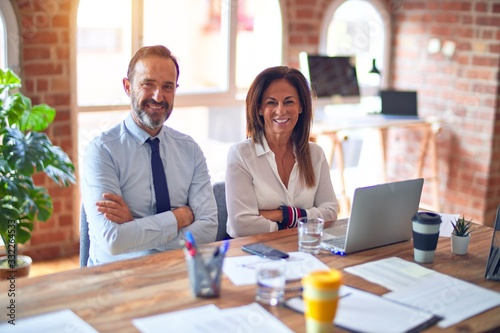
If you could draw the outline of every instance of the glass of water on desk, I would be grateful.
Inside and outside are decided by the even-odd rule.
[[[273,306],[277,305],[283,301],[286,281],[286,260],[284,259],[276,258],[275,260],[271,259],[261,262],[256,265],[256,276],[257,284],[256,299],[259,303]]]
[[[320,251],[320,245],[323,233],[324,221],[322,218],[314,218],[302,217],[298,219],[298,243],[299,251],[314,254],[318,254]]]

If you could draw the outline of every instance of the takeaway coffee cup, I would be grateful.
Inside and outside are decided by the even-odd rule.
[[[437,245],[439,235],[440,225],[442,221],[440,215],[432,212],[417,212],[412,219],[413,234],[414,252],[414,261],[421,263],[429,263],[433,262],[435,252]]]
[[[333,269],[322,271],[314,271],[302,278],[304,308],[304,312],[306,323],[306,333],[324,333],[333,331],[333,323],[336,313],[339,296],[338,292],[342,282],[342,272]]]

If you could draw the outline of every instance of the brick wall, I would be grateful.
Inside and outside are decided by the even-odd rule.
[[[499,103],[500,21],[500,1],[436,1],[426,0],[424,1],[406,1],[394,12],[393,73],[391,80],[396,88],[417,90],[419,94],[419,112],[425,116],[435,116],[443,119],[442,128],[438,138],[438,149],[442,211],[463,214],[473,219],[491,225],[497,207],[500,203],[499,126]],[[428,42],[433,38],[440,40],[442,46],[447,40],[456,44],[456,51],[450,58],[440,52],[432,54],[427,51]]]
[[[12,4],[17,13],[20,24],[21,64],[21,76],[23,84],[23,92],[32,99],[33,104],[45,103],[55,108],[57,112],[54,123],[48,128],[47,133],[55,145],[59,146],[69,155],[73,162],[77,161],[76,143],[73,139],[76,129],[73,125],[73,115],[71,111],[71,105],[72,93],[70,89],[72,77],[70,62],[70,20],[71,6],[77,5],[77,1],[65,0],[51,0],[47,1],[27,0],[13,0]],[[78,253],[79,245],[78,230],[78,221],[76,217],[74,204],[78,197],[76,186],[72,186],[68,188],[60,188],[49,179],[42,175],[36,175],[35,180],[36,184],[47,187],[53,201],[54,211],[52,216],[46,223],[36,223],[30,243],[24,252],[31,256],[34,260],[56,258]]]
[[[479,222],[491,223],[497,206],[500,202],[500,103],[499,99],[500,5],[498,1],[432,1],[402,1],[386,0],[394,20],[392,84],[395,88],[416,89],[419,93],[419,107],[423,115],[435,115],[444,119],[443,128],[439,137],[442,204],[442,211],[463,213]],[[71,17],[78,0],[10,0],[20,17],[23,91],[36,103],[44,102],[57,109],[57,118],[47,132],[55,144],[60,146],[69,154],[73,161],[77,161],[76,126],[75,115],[71,109],[72,97],[71,87],[75,73],[71,72],[70,49],[72,34],[70,26],[76,17]],[[64,256],[78,252],[78,206],[78,192],[76,186],[63,190],[40,176],[37,183],[48,187],[54,201],[54,214],[48,222],[37,224],[27,253],[37,259]],[[298,67],[298,55],[300,51],[317,52],[322,20],[330,0],[281,0],[285,24],[286,58],[289,65]],[[455,54],[449,59],[439,54],[430,55],[426,51],[429,38],[454,41],[457,47]],[[402,133],[397,136],[399,148],[402,140],[414,141],[419,138]]]

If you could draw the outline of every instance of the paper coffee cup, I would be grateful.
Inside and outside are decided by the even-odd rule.
[[[430,212],[417,212],[412,219],[413,236],[414,250],[414,261],[421,263],[429,263],[433,262],[435,250],[436,250],[438,240],[441,221],[441,218],[439,214]]]
[[[304,312],[306,323],[306,333],[321,333],[332,332],[333,328],[333,323],[335,316],[339,297],[338,294],[340,286],[342,282],[342,275],[340,271],[332,269],[324,271],[313,271],[302,279],[304,306]]]

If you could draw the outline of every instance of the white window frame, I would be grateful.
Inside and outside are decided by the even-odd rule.
[[[5,65],[19,75],[20,73],[20,50],[19,41],[20,37],[17,19],[17,15],[15,13],[10,1],[0,1],[0,14],[2,18],[1,24],[4,24],[5,40],[4,49],[3,51],[6,56]],[[0,238],[0,255],[5,255],[5,246]]]
[[[11,1],[0,1],[0,13],[3,19],[6,37],[5,49],[3,50],[6,55],[6,66],[18,74],[20,74],[20,46],[19,41],[21,37],[19,32],[17,16],[10,2]]]
[[[364,0],[372,5],[382,18],[384,25],[384,32],[385,36],[384,43],[384,69],[381,73],[380,89],[384,89],[389,87],[389,83],[391,63],[391,59],[390,54],[391,50],[392,30],[392,18],[390,12],[388,11],[384,2],[380,0]],[[325,13],[320,32],[319,51],[321,53],[326,53],[327,47],[327,41],[328,29],[336,11],[343,3],[349,0],[334,0],[328,7]]]

